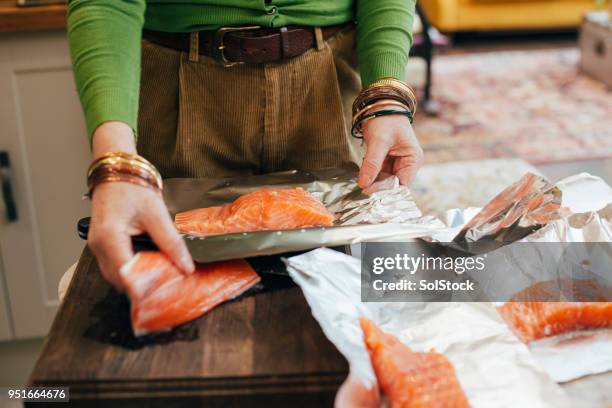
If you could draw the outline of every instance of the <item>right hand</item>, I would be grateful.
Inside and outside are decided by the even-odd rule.
[[[169,215],[162,197],[152,189],[125,182],[109,182],[98,185],[94,190],[92,200],[92,216],[88,236],[88,244],[96,256],[102,275],[119,290],[123,290],[123,285],[118,270],[134,256],[130,237],[143,233],[148,233],[159,248],[163,252],[185,273],[191,273],[195,266],[183,240],[178,233]],[[129,153],[136,153],[131,129],[127,125],[117,122],[107,122],[96,128],[93,141],[94,159],[108,152],[121,151]]]
[[[348,377],[341,386],[336,394],[334,406],[336,408],[376,408],[381,406],[381,400],[379,390],[376,384],[369,388],[364,385],[363,382],[352,373],[349,373]]]

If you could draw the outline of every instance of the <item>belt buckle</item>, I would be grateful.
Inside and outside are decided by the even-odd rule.
[[[246,31],[257,30],[261,28],[261,26],[228,26],[224,27],[220,27],[214,34],[213,47],[213,53],[214,57],[222,63],[225,67],[229,67],[240,64],[245,64],[241,61],[229,61],[226,57],[224,51],[225,47],[224,42],[224,38],[227,33],[233,32]]]

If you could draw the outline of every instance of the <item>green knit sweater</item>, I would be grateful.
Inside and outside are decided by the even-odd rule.
[[[416,0],[145,0],[70,0],[68,6],[68,33],[77,87],[85,114],[89,136],[101,123],[112,120],[125,122],[136,132],[139,96],[141,32],[143,28],[171,32],[185,32],[214,29],[221,26],[251,24],[268,27],[281,27],[287,25],[322,26],[341,24],[354,20],[357,24],[357,50],[363,86],[383,77],[404,79],[411,39],[412,22]]]

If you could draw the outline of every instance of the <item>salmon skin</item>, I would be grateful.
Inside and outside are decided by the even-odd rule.
[[[539,282],[516,294],[508,302],[497,308],[502,317],[521,340],[525,343],[547,337],[575,331],[612,327],[612,302],[607,302],[610,298],[606,290],[592,280],[582,280],[563,279],[556,281]],[[562,298],[576,300],[575,302],[545,300],[558,300]]]
[[[395,337],[382,331],[372,322],[366,319],[361,319],[360,323],[364,334],[364,340],[369,353],[372,365],[380,387],[387,397],[392,408],[457,408],[470,407],[467,399],[456,377],[454,367],[444,355],[436,352],[414,352]]]
[[[131,317],[134,334],[138,336],[154,332],[164,331],[199,317],[221,303],[237,296],[259,282],[260,278],[245,260],[235,260],[196,265],[195,273],[187,275],[179,271],[162,252],[138,252],[120,271],[131,305]]]
[[[175,224],[179,232],[187,234],[205,235],[260,231],[265,230],[280,230],[333,225],[334,217],[325,207],[322,203],[306,191],[299,187],[290,189],[276,189],[266,188],[243,195],[231,203],[223,206],[201,208],[179,213],[175,217]]]

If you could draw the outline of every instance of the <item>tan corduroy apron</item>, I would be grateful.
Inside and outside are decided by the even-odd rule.
[[[164,177],[196,177],[258,174],[289,169],[309,170],[338,165],[348,161],[360,162],[362,155],[360,144],[348,136],[350,120],[351,104],[361,86],[356,66],[354,29],[346,29],[324,43],[300,56],[280,63],[236,65],[228,68],[210,58],[173,50],[143,41],[138,141],[138,152],[154,163]]]

